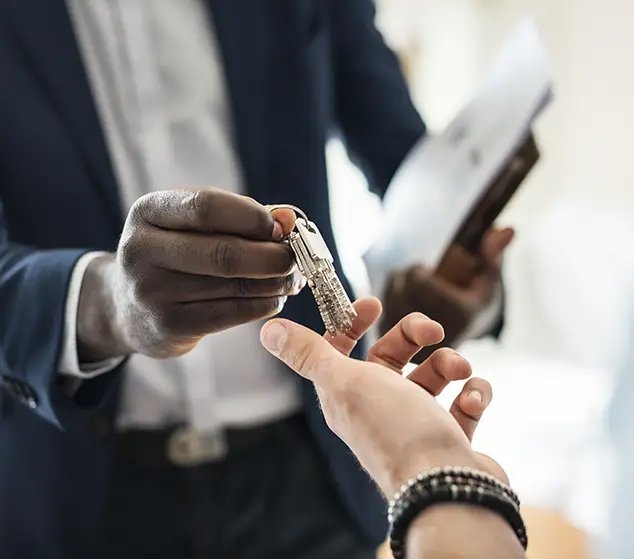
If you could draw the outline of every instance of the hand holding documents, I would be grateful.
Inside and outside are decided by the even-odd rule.
[[[539,154],[531,131],[534,120],[550,100],[552,84],[548,59],[536,29],[531,22],[525,22],[515,31],[502,51],[488,79],[476,95],[439,136],[425,138],[413,149],[395,175],[384,199],[385,217],[378,240],[364,257],[374,292],[382,293],[390,273],[420,263],[437,270],[450,244],[456,243],[471,251],[477,251],[483,236],[537,160]]]

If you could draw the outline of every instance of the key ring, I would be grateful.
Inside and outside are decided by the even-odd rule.
[[[277,204],[273,205],[268,205],[267,207],[271,212],[277,209],[289,209],[293,211],[297,214],[304,220],[309,231],[314,232],[310,222],[305,214],[302,210],[295,206],[290,204]]]

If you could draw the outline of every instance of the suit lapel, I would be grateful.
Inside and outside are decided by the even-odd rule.
[[[32,69],[34,76],[39,80],[46,95],[58,111],[65,124],[71,138],[81,155],[89,176],[97,187],[107,212],[112,216],[114,226],[118,234],[122,219],[116,184],[100,124],[97,116],[88,82],[64,0],[3,0],[0,4],[0,12],[4,10],[10,30],[14,32],[17,45],[22,49],[25,59]]]
[[[267,142],[269,125],[267,110],[270,51],[270,15],[269,3],[263,0],[207,0],[212,16],[215,31],[220,49],[232,107],[232,114],[239,153],[249,194],[258,200],[269,201],[270,195],[267,188]]]

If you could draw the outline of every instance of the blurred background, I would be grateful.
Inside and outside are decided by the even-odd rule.
[[[540,119],[536,133],[543,157],[499,221],[516,228],[517,234],[504,266],[508,322],[498,344],[485,339],[467,343],[460,351],[472,361],[476,373],[492,381],[496,397],[475,444],[501,461],[524,500],[532,530],[531,559],[601,557],[607,535],[615,459],[608,438],[606,418],[618,375],[627,370],[634,292],[634,253],[630,247],[634,234],[634,172],[630,145],[634,119],[634,72],[629,71],[634,44],[631,23],[634,18],[634,3],[625,0],[383,0],[378,2],[380,28],[403,62],[416,103],[432,131],[440,131],[475,91],[507,36],[526,15],[536,21],[551,58],[555,80],[555,100]],[[359,294],[369,291],[361,256],[373,241],[381,209],[377,199],[367,191],[363,176],[351,166],[341,145],[334,141],[328,148],[335,230],[345,267]]]

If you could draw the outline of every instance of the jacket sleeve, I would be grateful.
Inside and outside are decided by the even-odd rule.
[[[330,27],[332,35],[333,65],[335,69],[335,88],[336,118],[351,158],[364,173],[372,190],[382,197],[393,176],[405,157],[426,134],[426,126],[415,108],[397,58],[384,41],[374,22],[375,8],[373,0],[329,0]],[[499,337],[503,327],[503,310],[486,333]]]
[[[66,429],[101,408],[118,371],[114,371],[101,378],[83,384],[80,390],[71,397],[63,388],[64,377],[58,374],[58,364],[63,341],[64,321],[67,291],[71,275],[76,262],[87,249],[41,250],[11,242],[0,200],[0,381],[2,388],[15,399],[58,427]]]
[[[385,43],[374,23],[375,9],[373,0],[329,0],[329,9],[333,63],[335,76],[335,113],[351,158],[365,174],[373,191],[383,196],[394,173],[407,154],[424,135],[426,128],[412,101],[397,58]]]

